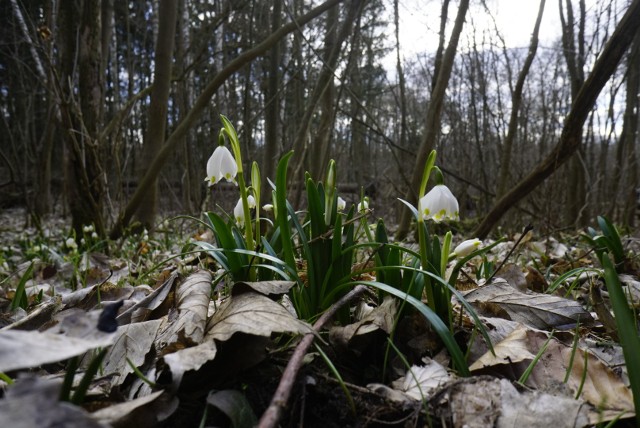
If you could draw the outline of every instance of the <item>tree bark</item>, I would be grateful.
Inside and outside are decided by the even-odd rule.
[[[280,47],[281,43],[275,43],[270,52],[269,63],[269,72],[265,96],[265,147],[261,165],[263,177],[263,183],[266,183],[265,177],[275,181],[275,169],[278,153],[278,125],[280,114],[280,97],[278,94],[278,90],[280,83],[280,74],[279,70],[281,58],[281,51]],[[281,0],[273,0],[273,7],[271,21],[271,31],[274,32],[281,26]],[[271,192],[269,186],[262,186],[263,194],[261,197],[262,201],[267,202],[271,200]]]
[[[440,132],[440,121],[446,89],[448,85],[452,70],[458,43],[469,5],[469,0],[461,0],[449,43],[445,51],[432,93],[427,112],[425,128],[425,137],[419,149],[413,170],[410,187],[405,194],[405,200],[415,205],[418,199],[417,192],[421,183],[424,166],[428,156],[435,146]],[[399,241],[404,238],[408,232],[412,214],[409,210],[403,210],[396,237]]]
[[[98,130],[101,126],[104,101],[102,80],[103,76],[101,52],[101,5],[98,0],[81,2],[62,2],[59,15],[62,41],[60,46],[61,54],[62,79],[59,86],[61,119],[66,132],[66,141],[69,154],[66,175],[68,199],[72,220],[72,225],[77,237],[82,236],[82,226],[93,224],[98,234],[104,237],[105,231],[103,212],[103,203],[105,189],[104,174],[100,160],[100,143]],[[71,87],[74,81],[78,81],[78,93],[79,105],[76,105]],[[75,66],[77,57],[77,76]]]
[[[346,16],[335,40],[329,39],[330,44],[333,43],[333,49],[327,47],[323,60],[323,65],[310,97],[305,107],[304,115],[297,129],[293,145],[294,153],[291,163],[294,168],[294,172],[290,177],[290,181],[302,181],[304,175],[304,171],[308,166],[307,158],[309,158],[309,131],[316,108],[325,92],[328,88],[333,80],[336,67],[341,50],[341,46],[347,38],[353,26],[354,21],[361,8],[362,4],[362,0],[351,0]],[[292,198],[292,202],[295,206],[299,203],[303,187],[298,185]],[[328,25],[336,25],[336,23],[329,23]]]
[[[211,98],[222,84],[232,75],[252,60],[268,51],[271,47],[285,36],[323,13],[343,0],[328,0],[297,19],[295,22],[291,22],[283,26],[277,31],[268,36],[263,42],[241,54],[233,60],[212,79],[199,96],[191,109],[168,138],[165,143],[148,166],[147,172],[140,182],[135,192],[125,208],[120,214],[110,233],[112,240],[121,237],[124,229],[129,223],[133,215],[140,207],[145,191],[156,179],[171,154],[184,136],[196,122],[208,106]]]
[[[537,17],[531,39],[529,50],[522,69],[519,74],[512,96],[512,105],[507,134],[503,143],[497,194],[498,198],[503,195],[508,185],[509,181],[511,158],[513,148],[513,144],[517,134],[519,109],[522,102],[522,96],[524,84],[536,54],[538,43],[538,36],[545,5],[545,0],[541,0]]]
[[[158,29],[155,52],[154,80],[149,104],[147,127],[145,134],[140,173],[142,179],[146,173],[146,166],[152,162],[156,154],[161,148],[164,142],[167,117],[168,103],[171,81],[172,60],[176,26],[178,0],[161,0],[158,9]],[[152,231],[158,207],[157,193],[158,189],[157,179],[148,185],[141,202],[145,209],[137,211],[137,218],[147,230]]]
[[[621,59],[640,29],[637,25],[640,20],[640,0],[634,0],[629,7],[600,54],[589,76],[580,89],[567,117],[558,143],[541,163],[537,165],[535,169],[499,200],[472,234],[483,239],[508,210],[524,198],[571,157],[580,146],[583,126],[601,91],[614,72]]]

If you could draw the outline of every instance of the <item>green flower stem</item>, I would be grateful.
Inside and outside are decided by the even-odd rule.
[[[243,167],[240,145],[235,129],[232,124],[226,116],[221,115],[221,120],[223,123],[225,133],[228,137],[237,166],[237,179],[243,206],[244,216],[245,237],[247,244],[247,248],[255,249],[255,244],[253,239],[253,235],[250,209],[248,203],[248,191],[244,180]]]
[[[260,218],[261,196],[261,183],[260,172],[258,164],[255,160],[252,164],[251,175],[251,185],[253,189],[255,204],[256,204],[255,213],[255,242],[259,244],[261,240],[260,238],[261,234],[260,227]]]
[[[432,150],[426,162],[419,193],[418,194],[418,199],[422,198],[425,194],[427,185],[431,171],[435,164],[436,152],[435,150]],[[421,215],[418,217],[420,218],[423,216]]]

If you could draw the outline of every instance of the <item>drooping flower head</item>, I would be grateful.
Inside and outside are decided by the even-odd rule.
[[[363,212],[369,209],[369,198],[365,196],[363,200],[358,204],[357,209],[359,212]]]
[[[457,200],[448,187],[443,184],[438,184],[431,189],[428,193],[419,200],[418,208],[420,212],[425,220],[431,219],[438,223],[446,219],[453,220],[459,220],[459,206]]]
[[[224,178],[228,181],[235,182],[235,178],[238,170],[237,164],[231,152],[223,145],[218,145],[207,163],[207,176],[205,180],[210,187]]]
[[[343,211],[346,207],[346,202],[342,197],[338,196],[337,201],[337,211],[339,212]]]
[[[237,203],[234,209],[234,217],[236,221],[239,226],[243,226],[245,218],[242,198],[240,198]],[[252,195],[248,195],[247,200],[249,208],[252,209],[256,206],[254,197]]]
[[[477,238],[466,240],[462,242],[454,249],[453,254],[457,257],[464,257],[468,255],[477,249],[483,243]]]

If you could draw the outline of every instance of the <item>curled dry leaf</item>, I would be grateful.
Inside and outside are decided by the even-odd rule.
[[[540,392],[526,392],[520,393],[510,382],[504,379],[491,378],[487,376],[479,376],[461,380],[452,384],[439,394],[436,401],[437,411],[448,426],[461,427],[490,427],[505,428],[510,427],[547,428],[567,428],[582,427],[588,425],[589,421],[588,409],[582,402],[574,399]]]
[[[57,427],[80,428],[105,428],[109,426],[96,420],[82,408],[63,401],[58,400],[60,393],[61,381],[45,380],[31,376],[18,379],[14,385],[7,390],[5,399],[0,400],[0,419],[3,427],[20,428],[52,428]]]
[[[254,292],[250,292],[230,297],[211,318],[209,322],[210,327],[206,335],[205,341],[213,339],[223,341],[227,340],[236,332],[268,337],[273,333],[305,334],[313,332],[311,326],[296,318],[281,305],[265,296]]]
[[[586,349],[578,348],[572,363],[571,358],[573,349],[552,337],[542,357],[538,360],[525,384],[534,388],[566,394],[573,397],[580,387],[586,366],[585,379],[580,397],[595,407],[609,412],[604,417],[613,417],[621,412],[633,413],[634,407],[631,391],[614,371]],[[470,366],[471,372],[489,368],[518,379],[548,340],[548,333],[520,326],[502,341],[494,345],[495,356],[488,352]],[[569,370],[569,376],[565,384],[564,379]]]
[[[83,354],[89,350],[111,345],[114,338],[113,333],[100,332],[97,328],[97,315],[100,313],[88,314],[82,311],[69,315],[61,324],[46,332],[11,330],[0,331],[0,372],[37,367],[41,365],[59,361]],[[66,334],[56,334],[62,332]]]
[[[133,370],[127,361],[127,357],[136,367],[142,366],[145,361],[146,355],[150,352],[156,336],[161,320],[152,320],[143,322],[125,325],[120,327],[115,334],[114,344],[105,357],[104,362],[103,372],[107,374],[112,373],[116,373],[111,382],[112,386],[120,385]]]
[[[185,347],[199,344],[203,339],[207,321],[207,317],[211,291],[211,283],[212,277],[210,272],[202,270],[192,274],[178,286],[176,291],[177,317],[171,323],[166,323],[158,338],[160,349],[172,350],[174,346]]]
[[[178,399],[170,396],[162,391],[157,391],[148,395],[121,403],[109,406],[92,413],[92,416],[100,422],[108,426],[115,427],[130,427],[134,426],[138,428],[155,426],[170,416],[178,407]]]
[[[339,326],[332,327],[330,331],[330,342],[346,347],[349,346],[354,337],[366,335],[376,331],[381,330],[390,335],[393,328],[395,319],[397,312],[397,300],[391,296],[386,296],[380,306],[374,308],[365,315],[360,321],[343,327]]]
[[[513,320],[538,329],[565,328],[575,326],[578,321],[582,327],[592,325],[594,321],[590,313],[584,310],[580,304],[575,301],[551,295],[536,293],[523,293],[516,290],[505,281],[501,280],[478,288],[469,292],[464,295],[465,299],[475,307],[482,314],[488,316],[498,316]]]
[[[405,376],[393,382],[391,386],[403,392],[415,400],[421,400],[430,398],[434,390],[453,379],[453,376],[439,363],[431,359],[427,359],[424,366],[412,366]]]
[[[164,302],[172,288],[177,277],[177,273],[171,274],[167,280],[150,294],[133,306],[121,313],[117,318],[118,322],[122,325],[132,322],[145,321],[151,312],[156,309]]]
[[[235,295],[241,294],[248,291],[253,291],[272,297],[277,297],[287,293],[296,283],[292,281],[275,280],[273,281],[240,282],[237,282],[233,285],[231,293]]]

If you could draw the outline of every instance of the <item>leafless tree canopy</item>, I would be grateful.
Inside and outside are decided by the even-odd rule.
[[[294,149],[291,175],[294,187],[307,171],[320,178],[329,159],[337,161],[340,185],[346,199],[356,203],[363,188],[370,197],[374,213],[407,232],[411,218],[397,197],[415,201],[422,165],[429,150],[435,147],[445,180],[460,202],[461,214],[483,236],[500,224],[511,228],[532,222],[547,231],[582,226],[601,213],[622,224],[635,225],[640,69],[640,13],[640,1],[566,0],[540,2],[537,17],[527,17],[520,30],[531,36],[529,45],[513,46],[498,22],[498,2],[432,1],[414,32],[428,35],[439,44],[416,52],[402,34],[413,3],[390,0],[186,1],[11,0],[0,3],[0,206],[25,204],[34,222],[58,208],[71,215],[75,229],[93,223],[100,234],[119,237],[134,220],[152,228],[158,210],[198,213],[205,203],[229,209],[238,197],[222,188],[211,191],[203,181],[206,161],[217,143],[220,113],[229,117],[238,129],[246,163],[258,160],[263,175],[272,179],[279,156]],[[555,34],[539,33],[552,15],[560,17]]]

